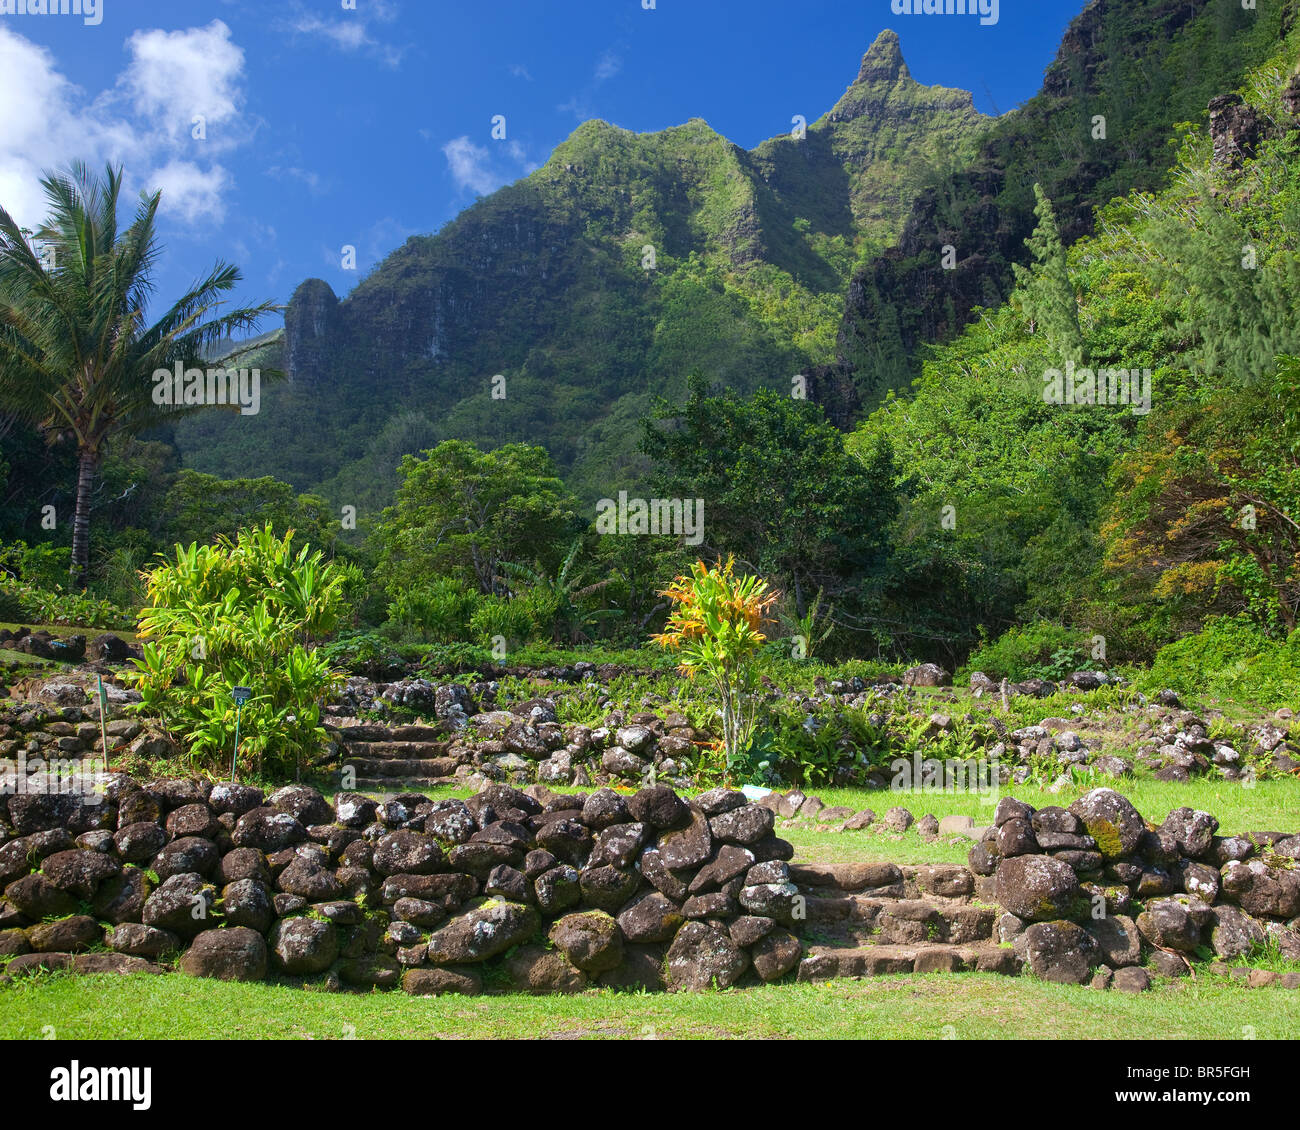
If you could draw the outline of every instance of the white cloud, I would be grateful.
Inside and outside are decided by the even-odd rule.
[[[279,180],[293,179],[302,182],[313,195],[320,195],[327,189],[319,174],[313,171],[295,166],[273,166],[267,170],[267,175]]]
[[[504,179],[496,175],[490,168],[490,156],[487,149],[472,142],[467,135],[445,143],[442,150],[447,160],[453,179],[461,190],[469,189],[480,195],[488,195],[504,183]]]
[[[125,166],[127,198],[143,187],[163,189],[162,212],[191,225],[200,222],[221,223],[232,182],[229,173],[213,158],[247,139],[248,129],[241,112],[244,52],[231,41],[229,28],[218,19],[207,26],[178,32],[138,31],[126,44],[130,60],[112,87],[93,96],[61,74],[52,52],[0,24],[0,106],[29,107],[29,112],[0,114],[0,203],[23,225],[36,228],[48,212],[39,180],[44,172],[63,168],[77,158],[94,169],[106,163]],[[206,115],[207,142],[191,139],[191,120],[196,112]]]
[[[511,64],[508,69],[510,74],[514,77],[523,79],[530,82],[533,81],[533,77],[527,67],[521,64]]]
[[[158,125],[173,142],[190,137],[194,116],[204,117],[208,144],[224,148],[238,142],[211,127],[231,124],[238,118],[243,101],[244,51],[232,42],[230,28],[218,19],[206,27],[167,32],[158,29],[137,31],[126,43],[133,57],[130,68],[120,81],[130,96],[135,111]]]
[[[611,51],[606,51],[601,57],[597,64],[594,74],[595,82],[604,82],[620,73],[623,63],[622,57]]]
[[[231,188],[230,174],[219,164],[205,169],[190,161],[174,160],[149,175],[147,188],[151,191],[162,191],[160,210],[163,214],[173,216],[190,226],[205,220],[219,226],[225,216],[225,196]]]
[[[0,24],[0,104],[11,108],[30,106],[31,92],[40,91],[40,112],[7,112],[0,116],[0,203],[22,224],[34,228],[45,215],[44,196],[39,184],[41,172],[66,163],[70,154],[84,153],[90,159],[98,154],[86,151],[84,126],[72,109],[83,101],[82,92],[57,71],[55,60],[49,50],[32,43]]]
[[[396,6],[383,0],[373,0],[369,5],[359,5],[358,9],[340,11],[332,17],[324,18],[297,5],[286,26],[295,33],[324,39],[337,49],[349,53],[364,52],[378,59],[385,67],[398,68],[408,46],[400,47],[383,42],[371,34],[367,21],[372,17],[382,23],[392,22],[397,14]]]
[[[530,173],[540,167],[537,162],[530,160],[526,147],[517,140],[511,139],[503,143],[494,142],[490,147],[476,144],[466,135],[451,140],[442,146],[452,177],[460,191],[471,191],[479,195],[488,195],[505,184]],[[427,130],[420,130],[421,136],[429,137]]]

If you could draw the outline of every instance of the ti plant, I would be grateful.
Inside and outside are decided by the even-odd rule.
[[[717,691],[723,720],[723,746],[729,771],[744,758],[754,737],[757,705],[752,693],[757,679],[757,656],[765,637],[762,631],[768,613],[779,597],[761,578],[751,575],[735,576],[733,557],[712,567],[697,560],[688,576],[678,576],[670,587],[660,593],[671,601],[671,611],[663,632],[652,637],[656,643],[679,654],[678,671],[692,681],[702,674]]]

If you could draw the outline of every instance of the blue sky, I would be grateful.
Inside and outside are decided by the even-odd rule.
[[[658,0],[651,11],[635,0],[354,0],[268,0],[101,0],[98,25],[76,15],[0,14],[0,203],[32,227],[43,213],[36,175],[73,157],[126,164],[129,188],[163,188],[166,259],[157,281],[166,298],[222,257],[238,264],[246,275],[242,299],[286,301],[302,278],[322,276],[343,296],[374,264],[411,234],[435,231],[476,198],[534,169],[582,121],[596,116],[636,131],[656,130],[698,117],[746,149],[789,128],[795,113],[813,121],[832,106],[855,76],[861,55],[885,26],[899,31],[905,58],[918,81],[969,89],[983,113],[1006,112],[1033,95],[1066,27],[1085,0],[1001,0],[997,24],[982,27],[975,16],[894,15],[889,0]],[[357,271],[340,266],[343,245],[357,248]],[[491,137],[495,115],[505,115],[505,140]]]

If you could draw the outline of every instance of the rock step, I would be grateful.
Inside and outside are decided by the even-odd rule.
[[[879,899],[862,896],[848,896],[835,899],[808,898],[805,905],[807,924],[818,928],[821,933],[836,933],[850,939],[862,939],[871,934],[884,943],[917,944],[930,941],[963,944],[987,941],[993,938],[999,911],[995,908],[950,901],[923,899]]]
[[[414,724],[391,726],[369,723],[331,724],[327,722],[325,728],[340,740],[365,742],[410,741],[422,742],[443,740],[447,739],[451,731],[447,725],[440,723],[428,725]]]
[[[349,754],[367,758],[428,759],[444,756],[452,743],[444,741],[367,741],[363,742],[347,741],[343,743],[345,751]]]
[[[967,867],[955,864],[915,865],[900,866],[884,862],[851,862],[847,863],[791,863],[790,870],[792,881],[810,891],[824,889],[847,892],[874,892],[897,888],[912,889],[920,893],[948,898],[958,898],[970,895],[976,891],[976,879]]]
[[[373,759],[361,757],[350,757],[345,760],[345,764],[353,766],[359,776],[382,778],[408,777],[413,776],[446,777],[453,775],[459,763],[457,758],[408,759]]]
[[[796,978],[801,982],[888,975],[904,973],[963,972],[975,971],[1017,975],[1024,964],[1012,948],[989,943],[960,945],[932,943],[917,945],[886,944],[863,946],[855,949],[814,947],[802,958]]]
[[[436,777],[419,776],[379,778],[358,776],[351,791],[369,795],[395,795],[399,792],[416,791],[462,786],[463,782],[459,778],[442,776]]]

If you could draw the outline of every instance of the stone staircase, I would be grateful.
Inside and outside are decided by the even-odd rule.
[[[417,790],[457,784],[456,771],[464,756],[451,754],[453,731],[449,725],[440,722],[392,726],[385,726],[342,719],[330,727],[334,739],[340,747],[340,764],[343,769],[351,767],[356,776],[354,791],[388,793]]]
[[[790,864],[791,878],[805,898],[806,918],[800,925],[806,950],[796,975],[801,982],[902,973],[955,972],[972,971],[1017,974],[1023,964],[1014,950],[996,941],[997,906],[978,897],[978,880],[968,869],[955,865],[900,866],[889,863],[857,862],[834,864]]]

